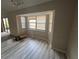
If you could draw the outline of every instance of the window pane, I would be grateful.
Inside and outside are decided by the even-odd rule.
[[[21,17],[21,22],[22,28],[26,28],[25,23],[25,17]]]
[[[33,17],[28,17],[29,23],[29,28],[36,29],[45,30],[46,18],[46,16],[31,16]],[[36,27],[36,25],[37,25],[37,26]]]
[[[44,30],[45,30],[46,18],[46,16],[37,16],[37,29]]]
[[[31,25],[35,26],[35,23],[29,23],[29,25]]]
[[[29,23],[29,28],[31,28],[35,29],[36,25],[36,23]]]
[[[8,29],[9,27],[9,25],[8,18],[6,18],[6,23]]]
[[[3,18],[3,20],[5,28],[8,26],[5,25],[7,25],[5,20],[7,19]]]
[[[46,23],[46,16],[37,16],[37,23]]]
[[[36,22],[36,20],[29,20],[29,22]]]
[[[44,30],[45,30],[45,24],[37,24],[37,29]]]

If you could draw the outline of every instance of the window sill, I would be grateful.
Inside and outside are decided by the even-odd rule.
[[[34,29],[29,29],[27,30],[33,31],[44,32],[46,32],[46,30]]]

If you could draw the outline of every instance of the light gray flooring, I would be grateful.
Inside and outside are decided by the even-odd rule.
[[[66,59],[64,54],[60,53],[56,51],[54,51],[50,48],[49,47],[47,42],[42,40],[38,40],[29,38],[27,38],[22,41],[13,41],[12,39],[5,41],[1,43],[1,56],[2,58],[0,59]]]
[[[10,31],[9,33],[5,32],[1,32],[1,42],[3,42],[9,39],[10,37]]]
[[[10,35],[10,33],[5,32],[1,32],[1,37],[4,37]]]

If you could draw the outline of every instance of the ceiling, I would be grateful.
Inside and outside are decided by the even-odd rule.
[[[13,6],[13,3],[12,5],[11,0],[1,0],[1,9],[2,11],[0,12],[5,13],[11,11],[18,10],[24,8],[25,8],[39,4],[50,1],[52,0],[22,0],[23,2],[23,4],[18,6]]]

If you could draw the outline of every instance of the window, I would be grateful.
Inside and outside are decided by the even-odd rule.
[[[3,22],[4,26],[6,32],[10,32],[9,25],[8,18],[3,18]]]
[[[29,21],[29,28],[31,29],[35,29],[36,27],[36,17],[34,16],[30,17],[28,17]]]
[[[26,20],[25,22],[25,17],[21,16],[21,22],[22,28],[26,28],[26,23],[25,25]]]
[[[46,18],[46,16],[37,16],[37,29],[41,30],[45,30]]]
[[[46,28],[45,29],[46,25],[46,16],[29,16],[28,18],[29,24],[29,28],[32,29],[41,30],[45,30]]]
[[[36,20],[29,20],[29,28],[35,29],[36,25]]]

